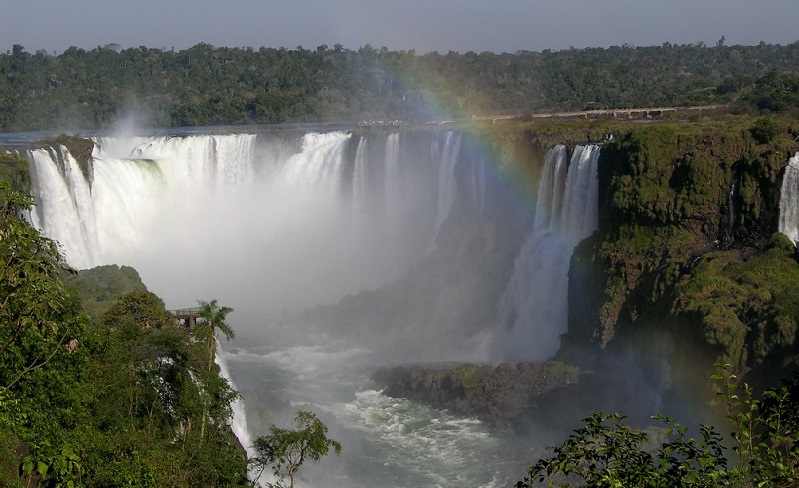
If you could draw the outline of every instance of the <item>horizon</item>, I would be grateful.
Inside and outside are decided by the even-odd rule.
[[[10,50],[16,44],[31,52],[62,53],[72,46],[87,50],[117,43],[122,49],[143,47],[180,51],[204,42],[215,47],[308,49],[339,44],[351,51],[369,45],[394,51],[415,51],[419,54],[457,52],[502,53],[554,51],[617,46],[647,46],[699,44],[713,46],[723,38],[726,45],[791,44],[799,40],[793,23],[799,8],[794,0],[772,0],[763,5],[742,0],[706,0],[700,3],[682,0],[665,3],[628,0],[606,0],[602,2],[561,1],[555,4],[541,0],[503,0],[496,2],[440,0],[432,3],[412,0],[402,2],[342,0],[336,3],[302,0],[288,4],[247,0],[194,1],[176,0],[166,5],[147,1],[130,4],[126,2],[83,0],[54,5],[44,0],[8,0],[0,25],[0,50]]]
[[[518,55],[526,53],[535,53],[540,54],[550,52],[554,53],[575,50],[608,50],[616,48],[627,49],[674,47],[680,47],[684,46],[709,48],[718,47],[718,42],[711,45],[703,42],[673,43],[665,40],[662,44],[640,45],[634,45],[626,43],[622,45],[571,47],[559,49],[553,49],[547,48],[539,50],[520,49],[512,52],[480,51],[462,51],[452,50],[445,52],[438,51],[420,52],[413,49],[392,49],[385,46],[376,46],[369,43],[355,47],[324,44],[317,46],[297,46],[293,47],[279,46],[239,46],[217,45],[201,41],[195,44],[179,49],[175,47],[153,46],[144,45],[136,46],[123,46],[116,43],[108,43],[91,47],[69,46],[60,51],[55,50],[51,51],[41,49],[33,50],[17,42],[4,51],[0,45],[0,54],[10,54],[14,46],[20,45],[24,52],[33,55],[41,52],[48,56],[58,57],[62,55],[68,50],[74,48],[89,52],[99,49],[121,52],[130,49],[151,49],[163,52],[171,52],[180,53],[204,45],[216,49],[236,49],[257,51],[263,49],[294,51],[300,50],[311,51],[324,47],[332,51],[336,46],[340,46],[343,51],[358,52],[368,47],[378,51],[386,49],[390,52],[406,52],[415,54],[416,56],[443,55],[454,52],[458,55],[464,55],[468,53],[502,55]],[[799,38],[789,43],[769,43],[762,41],[752,44],[729,44],[725,39],[722,45],[727,48],[742,47],[757,47],[761,45],[781,47],[799,43]]]

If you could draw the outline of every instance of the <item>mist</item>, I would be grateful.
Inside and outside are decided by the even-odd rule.
[[[383,395],[370,377],[379,366],[401,364],[548,360],[558,349],[559,335],[566,330],[567,267],[573,246],[594,229],[596,207],[596,147],[579,147],[571,158],[563,147],[552,149],[545,165],[537,204],[518,191],[511,173],[500,171],[485,151],[465,134],[448,130],[329,132],[274,130],[136,136],[136,124],[121,124],[119,135],[96,137],[91,169],[86,175],[66,150],[36,150],[30,154],[34,196],[37,202],[32,222],[62,244],[69,264],[81,269],[109,263],[136,267],[148,288],[164,299],[168,308],[184,308],[212,298],[235,310],[229,317],[238,339],[219,348],[220,361],[243,396],[235,430],[252,439],[265,433],[271,423],[287,425],[297,407],[312,409],[331,427],[331,434],[348,446],[343,458],[306,471],[310,486],[445,486],[478,478],[483,486],[505,486],[520,469],[525,442],[541,442],[541,438],[508,440],[482,422]],[[497,460],[494,469],[480,469],[485,458]]]
[[[63,245],[68,262],[79,269],[110,263],[136,267],[146,284],[172,308],[192,307],[197,300],[215,298],[237,310],[236,320],[245,324],[294,312],[313,305],[335,303],[347,294],[377,288],[398,278],[435,246],[436,234],[452,204],[452,195],[437,195],[439,180],[451,181],[458,142],[447,140],[447,133],[429,143],[423,163],[397,161],[399,137],[379,138],[356,138],[345,132],[211,135],[180,137],[136,137],[134,123],[121,124],[119,135],[96,138],[90,185],[69,153],[39,150],[33,154],[34,192],[38,202],[34,223]],[[447,166],[437,167],[438,161],[446,151]],[[387,149],[392,162],[384,163]]]

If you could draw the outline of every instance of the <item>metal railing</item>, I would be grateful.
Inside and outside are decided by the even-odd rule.
[[[168,312],[175,316],[187,316],[191,315],[195,316],[199,314],[201,307],[194,307],[192,308],[187,308],[172,310],[168,310]]]

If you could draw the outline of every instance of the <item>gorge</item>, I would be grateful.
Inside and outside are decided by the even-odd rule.
[[[586,144],[585,137],[561,137],[568,147],[524,130],[507,143],[516,151],[509,161],[469,130],[273,130],[96,137],[90,165],[81,165],[65,147],[31,150],[28,155],[36,207],[30,220],[61,244],[71,265],[81,268],[107,263],[132,264],[147,284],[173,308],[194,304],[197,297],[213,296],[235,309],[232,319],[240,340],[221,345],[230,376],[243,394],[250,433],[255,436],[302,404],[320,411],[346,449],[340,460],[330,459],[307,473],[309,484],[335,479],[338,486],[481,486],[507,486],[527,462],[525,449],[544,444],[555,434],[538,425],[536,439],[508,436],[480,422],[425,405],[385,396],[369,378],[376,367],[418,363],[445,367],[461,362],[491,363],[556,358],[591,369],[623,364],[626,376],[640,374],[651,389],[645,393],[676,405],[703,383],[712,357],[724,357],[743,373],[765,374],[795,364],[792,284],[756,284],[770,293],[738,303],[727,297],[746,290],[752,279],[744,274],[778,262],[784,274],[797,273],[794,247],[772,234],[778,227],[783,166],[796,148],[785,138],[763,145],[749,139],[745,129],[690,128],[654,125],[619,129],[616,137],[602,144]]]

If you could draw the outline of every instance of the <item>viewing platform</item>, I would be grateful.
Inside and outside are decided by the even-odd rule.
[[[200,307],[195,307],[193,308],[187,308],[172,310],[167,311],[173,315],[180,326],[193,329],[199,316],[199,313],[201,309]]]

